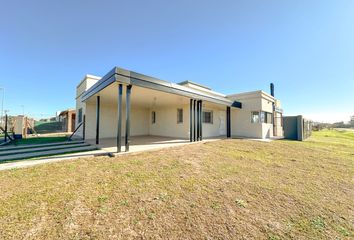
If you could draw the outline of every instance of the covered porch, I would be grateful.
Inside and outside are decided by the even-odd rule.
[[[86,92],[82,98],[86,106],[84,128],[84,136],[85,140],[111,152],[121,152],[145,150],[169,146],[173,146],[202,140],[204,138],[212,138],[217,139],[231,136],[231,126],[230,113],[233,102],[224,99],[216,96],[208,96],[188,88],[131,72],[127,73],[120,69],[116,69],[104,77]],[[204,110],[209,112],[206,118]]]

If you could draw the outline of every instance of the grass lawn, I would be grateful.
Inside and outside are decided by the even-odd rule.
[[[188,145],[151,152],[121,156],[116,158],[100,157],[54,163],[23,169],[0,171],[0,239],[147,239],[333,239],[352,239],[354,235],[354,188],[353,184],[354,162],[354,132],[322,131],[315,132],[311,138],[304,142],[288,141],[274,141],[270,143],[244,140],[226,140]]]
[[[41,134],[48,133],[53,133],[62,131],[62,126],[63,126],[61,122],[46,122],[36,121],[35,124],[34,128],[36,132]]]
[[[18,139],[13,142],[12,145],[22,145],[37,144],[52,143],[59,142],[63,142],[68,140],[69,139],[65,136],[52,136],[48,137],[31,137],[24,139]]]

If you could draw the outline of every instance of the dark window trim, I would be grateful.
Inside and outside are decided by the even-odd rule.
[[[260,118],[260,112],[262,111],[251,111],[251,117],[250,122],[254,124],[257,123],[261,123]],[[254,113],[257,113],[258,115],[258,121],[253,121],[253,117]]]
[[[214,117],[213,110],[203,110],[202,115],[202,123],[205,124],[213,124],[214,121],[213,120]],[[210,122],[206,122],[205,119],[205,113],[208,113],[206,112],[211,113]]]
[[[156,111],[152,111],[151,114],[152,114],[151,117],[151,123],[154,124],[156,123]]]

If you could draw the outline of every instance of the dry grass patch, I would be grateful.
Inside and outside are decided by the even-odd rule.
[[[124,239],[144,238],[163,239],[247,239],[251,238],[264,239],[282,239],[286,238],[305,239],[327,238],[332,239],[348,239],[353,237],[354,195],[353,184],[354,134],[328,131],[317,133],[307,142],[277,141],[269,143],[241,140],[228,140],[196,144],[152,152],[123,156],[115,158],[97,157],[43,165],[30,168],[0,172],[0,239]]]

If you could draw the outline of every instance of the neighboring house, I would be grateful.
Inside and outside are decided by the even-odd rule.
[[[120,150],[122,144],[121,137],[125,137],[126,152],[129,150],[129,142],[130,136],[159,136],[198,141],[204,138],[229,137],[267,138],[275,136],[282,137],[281,115],[280,102],[271,95],[261,91],[227,95],[215,92],[209,88],[199,84],[187,81],[176,84],[116,67],[101,78],[87,74],[77,87],[76,101],[77,125],[83,123],[81,128],[77,131],[77,136],[87,139],[96,139],[96,145],[104,138],[117,138],[117,149]]]
[[[19,115],[15,117],[14,118],[12,125],[13,130],[14,134],[20,137],[21,138],[27,138],[27,135],[30,134],[34,133],[34,119],[26,116],[20,115]],[[9,129],[11,129],[11,124],[10,127]]]
[[[67,110],[60,112],[59,117],[59,122],[63,123],[62,124],[62,131],[65,132],[74,132],[76,124],[76,110],[74,109],[67,109]]]

